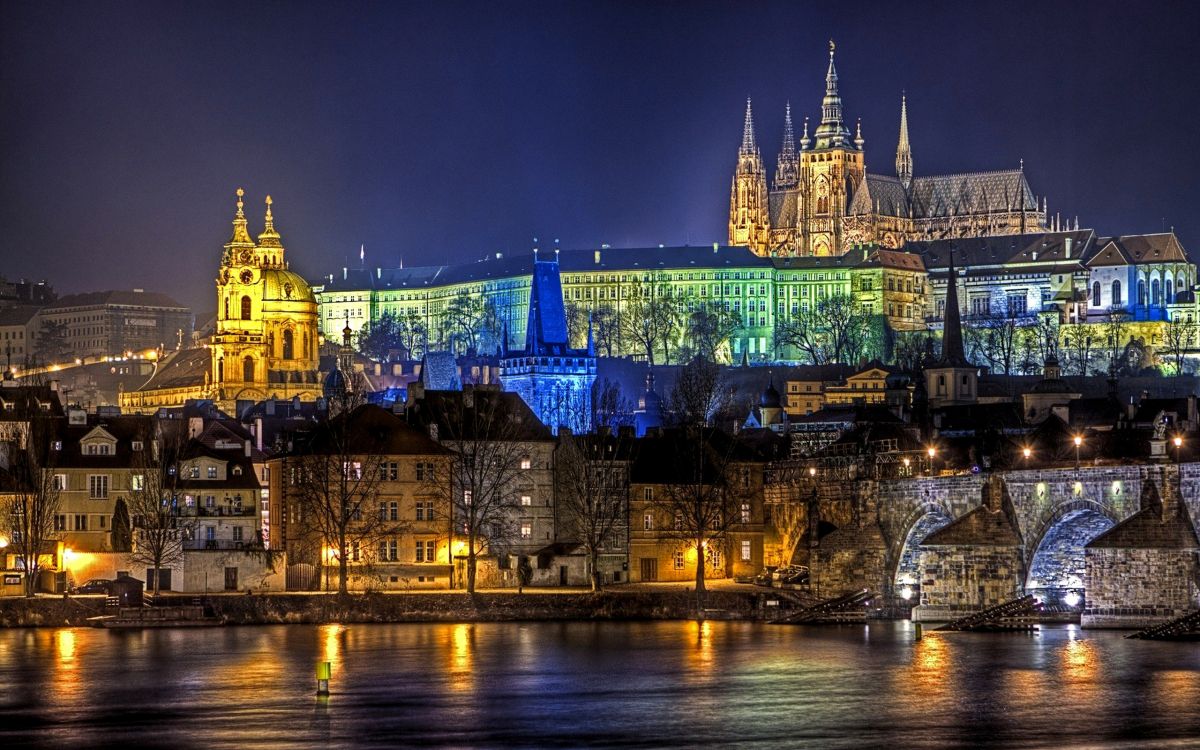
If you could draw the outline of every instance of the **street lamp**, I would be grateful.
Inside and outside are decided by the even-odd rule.
[[[1078,435],[1073,437],[1073,441],[1075,448],[1076,459],[1075,466],[1077,472],[1080,467],[1080,449],[1082,442],[1082,437]]]
[[[936,453],[936,449],[933,445],[927,448],[927,452],[929,459],[929,466],[930,474],[934,473],[933,472],[934,466],[934,460]]]
[[[1024,447],[1022,450],[1022,455],[1027,463],[1031,457],[1032,453],[1031,449],[1028,447]]]
[[[1177,472],[1181,461],[1181,457],[1182,437],[1179,435],[1175,435],[1172,440],[1175,450],[1177,468]]]

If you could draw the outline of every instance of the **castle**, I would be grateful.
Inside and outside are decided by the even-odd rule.
[[[908,136],[906,99],[902,94],[900,126],[894,176],[866,172],[861,121],[853,137],[845,122],[834,59],[835,45],[831,40],[821,120],[810,139],[806,117],[798,151],[789,103],[785,112],[783,141],[770,190],[767,185],[767,172],[756,141],[751,103],[747,99],[743,135],[732,182],[728,234],[729,244],[747,246],[762,257],[839,256],[858,245],[875,244],[898,249],[907,241],[1033,233],[1047,229],[1047,206],[1044,198],[1040,206],[1026,179],[1022,163],[1018,169],[921,177],[915,176],[913,156]]]

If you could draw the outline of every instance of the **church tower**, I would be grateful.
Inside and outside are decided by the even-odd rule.
[[[275,228],[271,197],[266,198],[265,227],[255,244],[248,233],[242,198],[245,192],[239,188],[232,236],[225,245],[217,280],[217,321],[211,343],[212,359],[210,379],[218,405],[228,410],[241,400],[261,400],[267,398],[314,400],[322,394],[318,374],[317,304],[310,287],[301,276],[288,270],[280,235]]]
[[[906,96],[902,93],[902,104],[899,137],[896,159],[896,170],[897,176],[903,185],[906,191],[910,189],[913,175],[913,163],[908,131],[906,104]]]
[[[976,403],[978,396],[977,389],[978,369],[969,362],[965,356],[955,268],[951,249],[947,283],[941,357],[936,363],[924,369],[929,406],[935,408],[942,406]]]
[[[751,103],[748,98],[744,123],[743,140],[738,153],[738,164],[732,181],[731,192],[729,230],[729,244],[749,246],[756,254],[764,255],[768,252],[769,236],[768,201],[765,168],[755,139]]]
[[[776,191],[796,188],[799,180],[799,162],[796,151],[793,125],[790,106],[788,101],[785,111],[784,131],[782,147],[778,156],[775,176],[773,186]]]
[[[804,197],[802,209],[803,221],[803,244],[799,254],[817,256],[842,255],[848,248],[842,244],[842,218],[846,215],[851,196],[862,182],[865,171],[861,127],[853,141],[843,119],[842,102],[838,88],[838,78],[834,61],[835,45],[831,39],[829,46],[829,63],[826,79],[826,91],[822,104],[822,119],[814,134],[815,138],[811,149],[802,146],[800,162],[801,180]]]

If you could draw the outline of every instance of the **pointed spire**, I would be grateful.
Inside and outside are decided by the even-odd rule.
[[[746,109],[744,122],[743,140],[739,151],[744,154],[751,154],[757,152],[757,146],[755,141],[752,110],[751,99],[747,97]]]
[[[798,183],[799,171],[795,145],[794,131],[789,101],[786,106],[785,113],[783,144],[777,160],[775,183],[775,189],[795,187]]]
[[[862,136],[861,123],[861,118],[858,118],[856,125],[856,130],[855,145],[857,149],[861,151],[865,142]]]
[[[822,120],[816,131],[816,148],[850,147],[850,134],[843,121],[842,112],[842,102],[838,89],[838,78],[834,62],[835,44],[831,39],[829,45],[829,65],[826,77],[826,91],[822,106]]]
[[[235,217],[232,223],[233,227],[232,234],[225,246],[226,250],[224,261],[228,266],[241,261],[234,250],[248,250],[253,249],[254,243],[248,232],[243,200],[244,190],[239,187],[236,191],[237,197]]]
[[[913,170],[913,163],[908,130],[906,100],[906,94],[902,91],[902,103],[899,138],[896,160],[896,169],[897,175],[906,190],[911,186]]]
[[[269,194],[265,199],[266,207],[264,221],[264,231],[258,236],[258,245],[261,247],[276,248],[282,248],[280,237],[274,225],[272,207],[273,201]]]
[[[804,120],[802,136],[800,142],[801,150],[808,150],[811,143],[808,132],[809,124],[809,118],[806,116]]]
[[[970,366],[965,356],[962,335],[961,316],[958,299],[957,284],[957,277],[954,266],[953,247],[951,247],[950,252],[943,334],[941,364],[945,366]]]

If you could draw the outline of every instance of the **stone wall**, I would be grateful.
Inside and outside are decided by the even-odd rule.
[[[1021,594],[1023,583],[1021,547],[975,546],[954,546],[925,549],[921,552],[921,603],[913,612],[913,621],[941,621],[953,619],[1015,598]]]
[[[1197,578],[1196,551],[1188,550],[1103,548],[1086,550],[1087,604],[1082,616],[1082,626],[1087,627],[1143,628],[1170,620],[1200,606],[1200,582]]]

